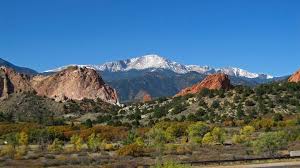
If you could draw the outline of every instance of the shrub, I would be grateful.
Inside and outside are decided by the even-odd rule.
[[[273,119],[269,119],[265,118],[266,119],[258,119],[251,121],[250,125],[254,127],[256,129],[258,129],[262,128],[268,130],[269,130],[274,126],[274,122]]]
[[[213,136],[213,140],[217,143],[222,143],[222,144],[224,143],[226,134],[225,135],[225,130],[221,128],[217,127],[216,127],[212,130],[211,135]]]
[[[251,134],[255,132],[255,128],[252,126],[246,125],[248,126],[244,126],[240,131],[240,134],[247,136],[251,136]]]
[[[188,113],[187,120],[190,121],[197,121],[198,119],[196,115],[191,113],[189,115]]]
[[[30,129],[28,133],[28,139],[29,143],[34,144],[41,144],[54,140],[49,136],[51,136],[47,129]]]
[[[8,144],[13,145],[15,147],[17,144],[18,146],[18,133],[8,133],[10,134],[5,134],[7,135],[2,136],[4,140],[8,142]]]
[[[176,104],[173,108],[172,114],[175,115],[181,113],[182,111],[186,110],[186,106],[188,105],[184,104],[180,103],[181,104]]]
[[[94,134],[96,133],[91,134],[88,138],[87,143],[88,149],[94,151],[98,151],[100,147],[101,143],[101,139]]]
[[[244,111],[241,103],[239,103],[239,105],[237,107],[236,115],[238,119],[242,119],[245,115],[245,112]]]
[[[271,119],[262,119],[260,124],[262,128],[267,129],[265,130],[270,130],[274,125],[274,121]]]
[[[205,88],[201,90],[198,96],[199,97],[205,97],[211,95],[211,90],[210,90],[206,88]]]
[[[136,132],[135,130],[130,130],[128,133],[126,140],[123,141],[123,144],[126,145],[134,143],[134,142],[136,138],[137,137]]]
[[[117,151],[117,154],[120,156],[133,156],[135,157],[142,156],[144,152],[143,150],[143,146],[141,146],[135,143],[127,145],[126,145],[121,148]]]
[[[238,136],[237,134],[233,135],[232,140],[235,144],[245,143],[249,143],[251,139],[251,135],[254,133],[255,129],[253,126],[247,126],[249,125],[245,126],[240,130],[240,134]]]
[[[84,125],[88,128],[92,128],[93,127],[93,123],[92,123],[91,119],[87,119],[84,123]]]
[[[9,144],[10,145],[5,145],[3,146],[1,151],[0,152],[0,156],[7,156],[11,158],[13,158],[15,153],[15,149],[14,146]]]
[[[211,106],[211,107],[215,109],[220,107],[220,102],[216,100],[215,101],[214,100]]]
[[[9,123],[11,124],[0,124],[0,136],[4,136],[3,135],[15,132],[20,132],[31,129],[36,129],[40,127],[38,124],[28,123],[23,123],[13,124]]]
[[[232,138],[232,142],[235,144],[240,144],[245,142],[245,136],[241,135],[234,134]]]
[[[47,146],[49,147],[47,148],[49,152],[59,152],[63,151],[63,142],[56,138],[52,143],[52,144]]]
[[[270,132],[261,134],[258,138],[258,139],[253,142],[253,147],[255,152],[258,153],[265,153],[270,156],[274,156],[277,152],[277,151],[286,147],[287,145],[286,133],[280,131],[278,132]]]
[[[201,107],[207,108],[208,107],[206,102],[202,99],[199,99],[198,105]]]
[[[172,124],[167,128],[165,132],[166,132],[166,136],[169,141],[175,140],[177,138],[182,136],[186,134],[186,130],[187,126],[185,124],[181,123],[175,123],[173,124]]]
[[[51,137],[49,138],[54,140],[56,138],[61,139],[65,139],[65,134],[63,134],[69,131],[72,131],[72,128],[69,126],[49,126],[51,127],[47,127],[47,130],[50,136]]]
[[[127,128],[123,127],[116,127],[104,125],[98,125],[88,129],[78,131],[74,131],[66,132],[63,134],[68,138],[72,137],[74,135],[78,135],[80,132],[80,137],[84,139],[85,140],[93,133],[97,134],[100,138],[100,139],[110,141],[117,141],[125,139],[128,133],[127,132]]]
[[[101,143],[102,148],[106,151],[111,151],[115,149],[114,145],[110,143],[102,142],[102,145]]]
[[[282,114],[278,113],[275,113],[273,117],[273,119],[275,122],[282,121],[283,121],[283,117]]]
[[[150,145],[154,146],[156,150],[157,154],[157,158],[160,162],[162,160],[162,156],[165,148],[165,143],[166,143],[168,139],[166,135],[165,131],[160,128],[155,128],[155,127],[151,129],[148,133],[148,137],[150,141]]]
[[[214,139],[211,133],[209,132],[205,134],[202,140],[202,144],[209,145],[215,144],[214,143]]]
[[[209,133],[209,127],[206,123],[202,122],[198,122],[194,124],[191,124],[188,128],[188,133],[190,138],[195,142],[199,142],[199,138],[201,139],[208,131]]]
[[[28,144],[28,134],[23,131],[22,132],[18,134],[18,144],[20,145],[27,146]]]
[[[82,145],[83,145],[83,141],[81,137],[78,135],[74,135],[72,136],[70,141],[74,148],[73,147],[74,151],[81,151]]]
[[[155,146],[160,146],[164,145],[167,141],[167,138],[166,133],[163,129],[159,128],[154,128],[156,127],[152,128],[148,133],[148,136],[151,144]]]
[[[144,139],[142,137],[138,137],[135,139],[135,143],[141,146],[144,146]]]

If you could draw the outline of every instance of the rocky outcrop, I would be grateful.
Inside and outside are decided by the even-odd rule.
[[[300,82],[300,70],[299,70],[293,74],[288,80],[290,82]]]
[[[190,87],[184,89],[179,92],[176,96],[183,96],[189,94],[194,94],[199,92],[203,89],[205,88],[210,89],[229,89],[231,86],[230,81],[228,75],[220,73],[216,74],[215,74],[207,76],[204,80]]]
[[[60,101],[67,99],[81,100],[85,98],[90,99],[94,99],[94,100],[99,98],[104,101],[109,103],[118,104],[118,99],[116,91],[105,83],[95,70],[88,68],[84,68],[73,66],[51,75],[47,76],[35,76],[32,80],[32,86],[36,91],[38,95],[54,98],[55,100]]]
[[[33,91],[33,89],[31,86],[30,81],[30,77],[26,75],[22,74],[19,73],[10,68],[5,67],[1,66],[3,67],[0,67],[0,97],[2,98],[6,98],[9,94],[25,91]]]
[[[152,98],[150,94],[145,94],[143,97],[143,102],[147,102],[152,100]]]
[[[141,102],[147,102],[152,100],[152,98],[150,94],[146,91],[142,90],[140,90],[135,97],[134,100]]]

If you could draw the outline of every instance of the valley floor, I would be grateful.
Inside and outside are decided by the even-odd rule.
[[[289,161],[278,162],[270,163],[250,164],[245,164],[235,165],[217,166],[206,166],[209,168],[299,168],[300,166],[300,161],[298,160],[293,161],[289,160]],[[195,168],[203,168],[203,166],[192,166]]]
[[[214,165],[210,165],[192,166],[192,168],[299,168],[300,166],[300,160],[298,159],[288,159],[290,160],[277,161],[273,161],[266,163],[265,162],[255,163],[249,164],[251,163],[245,164],[233,164],[227,165],[229,164],[223,165]],[[2,167],[5,168],[12,168],[10,167],[16,168],[20,168],[31,167],[35,168],[44,167],[48,167],[44,165],[42,160],[38,159],[39,160],[14,160],[8,161],[5,163],[9,164]],[[100,165],[102,164],[95,164],[91,165],[87,164],[85,165],[79,164],[81,165],[76,164],[74,165],[68,164],[70,165],[53,165],[49,167],[72,168],[79,168],[104,167]],[[128,168],[133,168],[137,167],[140,168],[149,167],[147,166],[138,166],[135,164],[128,162],[128,164],[124,165],[119,165],[115,167]]]

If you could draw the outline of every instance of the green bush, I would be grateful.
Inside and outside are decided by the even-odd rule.
[[[215,101],[214,100],[211,106],[211,107],[215,109],[220,107],[220,102],[216,100]]]
[[[253,147],[255,152],[259,154],[265,153],[266,154],[269,156],[275,156],[278,150],[286,148],[287,144],[286,133],[282,131],[278,131],[280,132],[270,132],[261,134],[253,143]]]
[[[101,139],[94,133],[92,134],[88,137],[87,144],[89,150],[94,151],[98,151],[100,149],[102,141],[101,140]]]
[[[206,123],[202,122],[198,122],[194,124],[191,124],[188,128],[188,134],[191,140],[195,139],[197,141],[199,140],[196,138],[202,138],[208,131],[209,133],[210,127]]]
[[[51,145],[48,145],[48,151],[51,152],[59,152],[63,151],[63,142],[56,138],[52,143]]]
[[[78,135],[73,135],[70,140],[70,141],[72,145],[73,143],[74,151],[81,151],[81,150],[83,143],[83,139]]]
[[[219,127],[215,127],[211,132],[212,135],[214,140],[216,143],[220,143],[223,144],[225,140],[226,135],[225,130]]]

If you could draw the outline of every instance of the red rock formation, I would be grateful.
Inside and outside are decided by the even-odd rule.
[[[205,88],[210,89],[229,89],[231,86],[230,81],[228,75],[219,73],[220,74],[215,74],[207,76],[204,80],[190,87],[184,89],[179,92],[176,96],[183,96],[189,94],[194,94],[199,92],[203,89]]]
[[[5,67],[0,67],[0,97],[3,98],[7,97],[10,94],[23,91],[33,91],[33,89],[30,84],[30,77],[26,75],[15,72],[13,69]]]
[[[138,101],[143,102],[151,101],[152,99],[151,95],[146,91],[142,90],[140,90],[137,95],[136,95],[134,99]]]
[[[300,82],[300,70],[299,70],[293,74],[288,80],[290,82]]]
[[[145,94],[143,97],[143,102],[147,102],[152,100],[152,98],[150,94]]]
[[[58,101],[61,100],[70,99],[81,100],[85,98],[91,99],[95,99],[99,98],[106,102],[112,103],[114,104],[118,103],[118,99],[116,91],[112,88],[104,83],[102,79],[95,70],[87,68],[82,68],[75,66],[73,66],[49,76],[37,76],[32,79],[32,84],[33,88],[37,91],[38,95],[46,96],[54,99]]]

